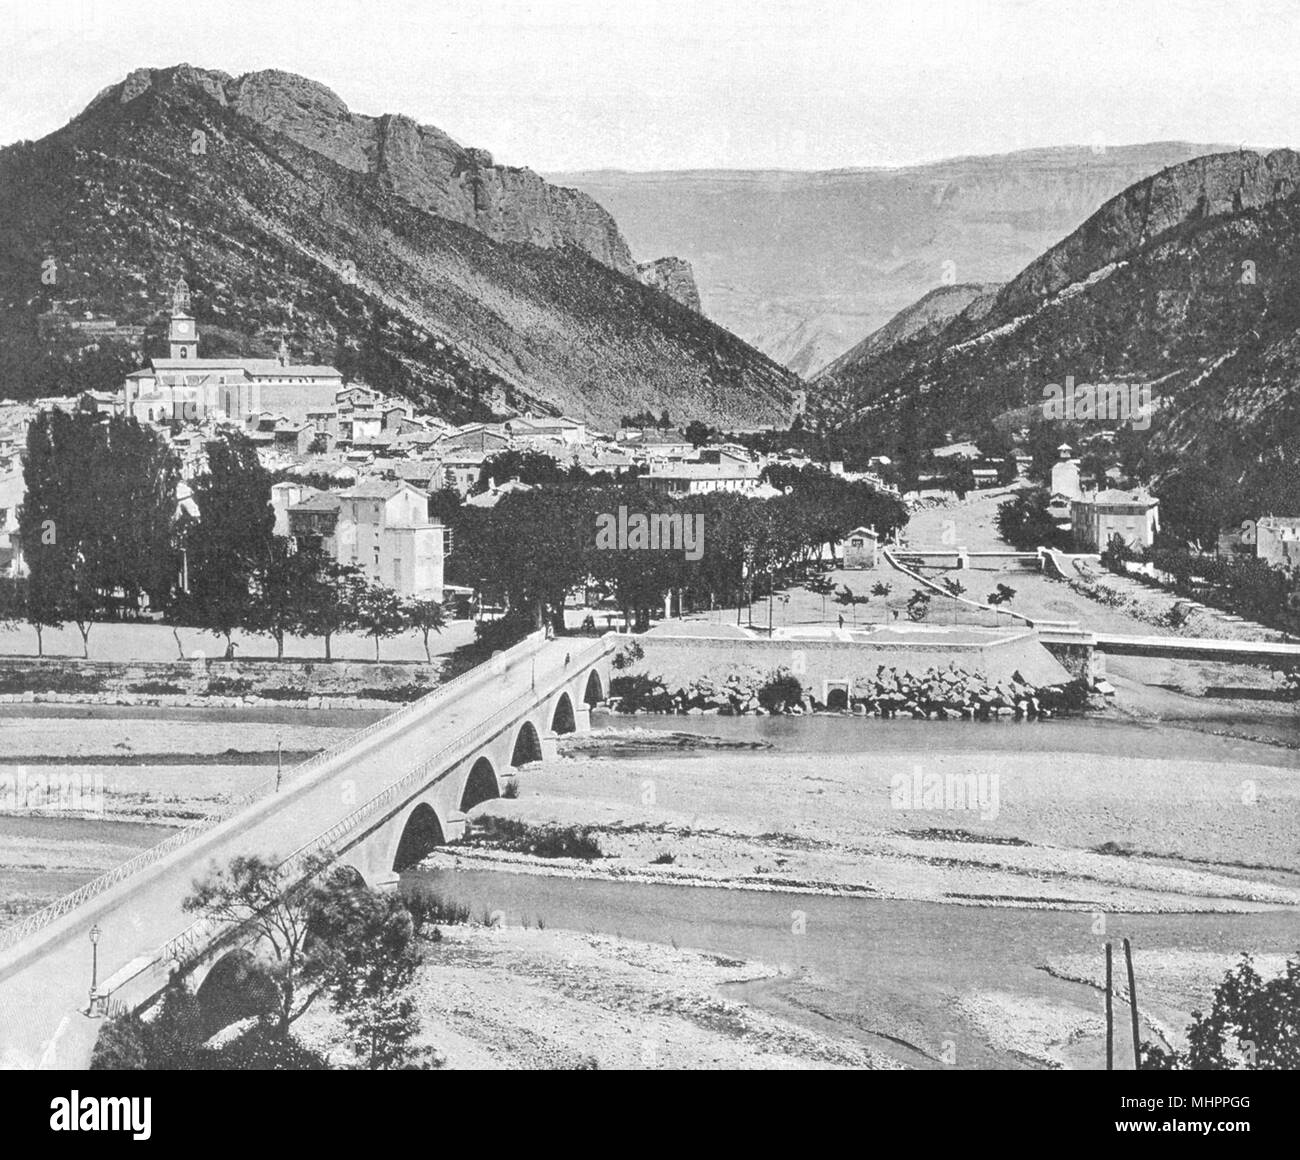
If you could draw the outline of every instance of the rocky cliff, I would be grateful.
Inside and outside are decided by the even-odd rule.
[[[224,73],[184,66],[166,70],[140,69],[96,99],[130,103],[157,84],[183,84],[198,87],[220,104],[270,130],[279,133],[357,173],[366,174],[414,206],[479,230],[497,241],[525,242],[542,247],[576,246],[613,269],[632,277],[637,273],[628,248],[611,215],[586,194],[549,183],[527,168],[497,166],[489,152],[462,146],[442,131],[399,114],[371,117],[352,113],[338,96],[322,84],[291,73],[270,69],[233,78]]]
[[[637,276],[642,283],[662,291],[683,305],[697,312],[701,311],[701,302],[692,267],[689,262],[677,257],[663,257],[653,261],[639,264],[637,268]]]

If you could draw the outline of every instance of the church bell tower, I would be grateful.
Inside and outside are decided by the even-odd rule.
[[[192,360],[198,357],[198,335],[196,323],[191,311],[189,286],[182,277],[177,282],[174,288],[171,320],[169,329],[170,357],[174,360]]]

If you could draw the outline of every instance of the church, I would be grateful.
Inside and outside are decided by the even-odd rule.
[[[142,422],[160,424],[200,422],[210,417],[222,417],[241,424],[250,416],[265,413],[279,414],[294,422],[305,422],[309,413],[334,407],[336,392],[343,387],[342,373],[332,366],[291,365],[283,338],[277,359],[240,358],[205,359],[198,356],[199,332],[191,307],[189,288],[183,277],[174,286],[169,334],[170,358],[151,360],[150,366],[128,375],[122,393],[122,410]]]

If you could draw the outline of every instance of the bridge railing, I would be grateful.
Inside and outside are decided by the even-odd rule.
[[[296,781],[307,773],[343,755],[369,736],[417,714],[483,676],[485,667],[498,663],[512,648],[440,685],[415,701],[409,702],[348,736],[334,745],[291,767],[279,777],[266,779],[248,793],[224,805],[219,811],[191,823],[176,833],[13,924],[0,929],[0,951],[6,950],[114,886],[160,860],[248,806],[273,792],[277,785],[290,780]],[[521,643],[533,651],[541,641],[534,633]]]
[[[285,878],[291,880],[309,858],[330,848],[428,778],[431,772],[461,759],[483,741],[483,736],[503,720],[507,720],[536,700],[536,690],[517,696],[405,773],[320,834],[295,850],[280,862],[279,868]],[[229,936],[240,924],[218,924],[207,918],[202,918],[161,946],[155,961],[166,969],[174,962],[183,963],[216,938]],[[578,651],[562,669],[564,678],[603,655],[610,643],[602,638]]]

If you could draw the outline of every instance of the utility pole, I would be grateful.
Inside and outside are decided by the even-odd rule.
[[[1134,1070],[1141,1070],[1140,1055],[1140,1046],[1139,1015],[1135,984],[1135,978],[1130,941],[1126,936],[1123,941],[1126,960],[1128,984],[1130,996],[1132,1039],[1134,1059]]]
[[[1106,1071],[1113,1071],[1113,974],[1112,969],[1113,945],[1110,941],[1105,944],[1105,971],[1106,987],[1105,1002],[1106,1024]]]

